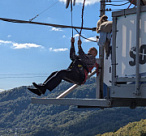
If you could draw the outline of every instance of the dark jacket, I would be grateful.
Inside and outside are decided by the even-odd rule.
[[[72,45],[70,49],[70,59],[73,61],[78,58],[88,67],[86,68],[90,68],[94,66],[95,66],[96,60],[94,56],[90,54],[85,54],[82,48],[79,49],[78,54],[80,55],[76,55],[74,45]]]
[[[74,45],[72,45],[70,49],[70,58],[72,61],[71,66],[70,64],[69,69],[71,69],[75,71],[76,73],[81,74],[84,78],[83,77],[83,82],[85,82],[87,77],[88,73],[91,72],[92,68],[95,66],[96,60],[94,56],[90,54],[85,54],[82,48],[79,49],[78,54],[80,55],[76,55]]]

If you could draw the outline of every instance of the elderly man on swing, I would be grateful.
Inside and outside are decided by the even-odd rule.
[[[89,72],[95,67],[97,67],[97,72],[98,70],[98,65],[96,62],[96,58],[95,58],[97,54],[98,53],[96,48],[93,47],[89,49],[88,53],[86,55],[84,52],[81,46],[82,43],[79,36],[78,45],[78,55],[76,55],[75,50],[74,44],[75,40],[72,36],[71,40],[70,57],[70,58],[72,61],[72,62],[68,68],[63,70],[53,72],[45,81],[42,85],[39,85],[34,82],[33,83],[33,84],[35,88],[28,88],[30,91],[38,95],[39,97],[41,94],[45,94],[46,90],[52,91],[55,88],[60,84],[62,80],[64,80],[68,82],[80,85],[85,83]]]

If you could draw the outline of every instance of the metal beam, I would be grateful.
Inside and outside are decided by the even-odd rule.
[[[100,17],[105,14],[105,8],[106,4],[105,6],[105,0],[101,0],[100,3]]]
[[[96,75],[96,98],[99,99],[100,97],[100,80],[101,72],[100,69],[98,75]],[[100,59],[96,59],[96,61],[100,68],[101,64],[99,63],[102,61]]]
[[[58,99],[52,98],[44,98],[46,99],[40,98],[31,98],[31,103],[36,104],[45,104],[66,105],[72,105],[77,106],[83,108],[103,108],[120,107],[126,107],[135,108],[139,106],[146,106],[146,99],[136,98],[137,99],[131,98],[112,98],[111,100],[103,99],[75,99],[71,98],[73,99],[65,98]]]
[[[120,99],[121,98],[114,98],[116,99],[112,99],[112,107],[131,107],[129,108],[133,109],[137,107],[145,107],[146,105],[146,99],[140,99],[142,98],[138,99],[140,98],[133,99],[135,98],[130,99],[132,98],[126,98],[128,99],[124,98]]]
[[[136,8],[131,8],[133,9],[126,9],[118,11],[112,12],[112,17],[117,17],[129,15],[134,14],[136,14]],[[140,12],[141,11],[142,12],[146,12],[146,6],[141,6]]]
[[[111,105],[111,104],[110,100],[104,99],[85,99],[69,98],[63,98],[59,99],[53,98],[44,98],[46,99],[40,98],[31,98],[31,103],[36,104],[49,104],[64,105],[68,105],[83,106],[89,106],[94,107],[92,106],[99,107],[110,107]]]
[[[100,78],[99,76],[100,80],[99,82],[100,84],[99,83],[100,88],[99,86],[100,92],[99,96],[100,94],[100,96],[98,97],[103,98],[103,82],[104,78],[103,80],[104,70],[104,47],[102,46],[101,48],[99,45],[99,56],[101,69],[100,74]],[[105,6],[105,0],[101,0],[100,3],[100,17],[104,15],[105,13],[105,8],[106,4]]]
[[[119,84],[116,86],[112,87],[112,92],[111,90],[110,96],[111,100],[113,98],[142,98],[146,99],[146,90],[145,92],[146,88],[146,84],[141,84],[141,94],[139,95],[135,95],[135,84]]]
[[[136,14],[137,12],[136,21],[136,80],[135,83],[136,81],[135,87],[135,92],[136,90],[135,94],[137,95],[140,95],[140,88],[139,81],[140,77],[139,72],[139,42],[140,30],[139,32],[140,28],[140,0],[137,0],[137,8],[136,12],[137,10]]]
[[[116,25],[117,27],[117,21],[116,17],[113,17],[112,33],[113,34],[112,39],[112,86],[115,86],[116,78],[116,38],[117,30]]]
[[[120,78],[116,78],[116,82],[135,82],[135,77],[118,77]],[[139,81],[140,82],[146,82],[146,77],[142,77],[144,78],[140,78]]]

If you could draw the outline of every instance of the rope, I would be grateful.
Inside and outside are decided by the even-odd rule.
[[[72,4],[72,0],[71,1],[71,26],[73,26],[73,17],[72,10],[73,12]],[[72,29],[72,38],[73,36],[73,27]]]
[[[85,37],[81,35],[81,32],[83,28],[83,16],[84,10],[85,0],[84,1],[82,9],[82,20],[80,33],[76,28],[74,28],[79,35],[79,37],[81,37],[92,42],[98,42],[93,40],[92,40]],[[73,10],[72,7],[72,0],[71,1],[71,26],[73,26],[73,22],[72,11]],[[73,27],[72,29],[72,38],[73,36]],[[93,30],[95,28],[92,28],[92,32]],[[75,3],[75,0],[74,1]]]
[[[74,0],[73,4],[75,7],[75,4],[76,0]]]
[[[77,29],[75,28],[74,28],[76,31],[80,36],[81,37],[89,41],[93,42],[97,42],[98,41],[92,40],[81,35]]]
[[[83,20],[84,10],[85,4],[85,0],[83,2],[82,11],[82,15],[81,16],[82,20],[80,32],[78,32],[76,28],[74,28],[79,35],[79,40],[81,36],[83,38],[85,39],[93,42],[98,42],[93,40],[92,40],[85,37],[81,35],[81,33],[83,28],[83,24],[84,18]],[[94,29],[95,28],[92,28],[92,32]]]
[[[131,5],[132,5],[134,0],[132,0],[130,3],[130,4],[127,9],[129,9]]]
[[[93,32],[94,28],[84,27],[80,28],[82,27],[72,26],[63,25],[53,24],[48,23],[34,22],[28,21],[15,19],[1,18],[0,19],[0,20],[13,23],[21,23],[32,24],[43,25],[56,27],[63,28],[74,28],[78,29],[91,30],[92,30]]]
[[[85,0],[83,1],[82,12],[82,17],[81,15],[82,20],[81,27],[80,31],[79,36],[80,37],[83,27],[83,20],[84,22],[83,18],[84,12]]]

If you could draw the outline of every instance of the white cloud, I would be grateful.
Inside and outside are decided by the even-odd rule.
[[[4,89],[0,89],[0,92],[4,91]]]
[[[12,36],[10,35],[6,36],[9,38]]]
[[[96,3],[101,1],[99,0],[86,0],[85,5],[91,5]],[[76,0],[76,4],[82,4],[83,2],[83,0]],[[66,0],[58,0],[61,2],[66,3]]]
[[[66,38],[65,34],[64,36],[63,34],[63,38]]]
[[[60,28],[52,27],[51,31],[62,31],[62,29]]]
[[[8,41],[0,40],[0,45],[4,44],[7,45],[11,45],[13,49],[22,49],[35,48],[43,48],[43,46],[32,43],[17,43],[10,41]]]
[[[53,49],[52,47],[48,49],[50,50],[48,51],[57,52],[63,52],[68,50],[68,48],[61,48]]]
[[[91,40],[96,41],[96,37],[90,37],[88,38],[83,41],[86,42],[92,42],[90,41]],[[89,39],[88,41],[87,39],[88,39]]]
[[[13,48],[16,49],[21,49],[26,48],[24,49],[33,48],[40,48],[38,47],[44,48],[40,45],[39,45],[32,43],[13,43]]]
[[[0,40],[0,45],[3,44],[9,44],[13,42],[9,41]]]

